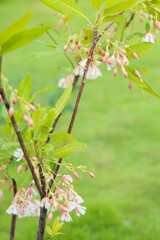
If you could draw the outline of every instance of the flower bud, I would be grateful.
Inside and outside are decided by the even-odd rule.
[[[135,74],[137,77],[141,79],[141,75],[140,75],[139,71],[135,70]]]
[[[130,90],[132,87],[132,85],[130,81],[129,80],[128,87]]]
[[[72,167],[73,165],[70,163],[67,165]]]
[[[73,173],[76,179],[78,180],[79,179],[79,175],[75,172]]]
[[[38,177],[38,169],[34,168],[34,172]]]
[[[118,59],[117,58],[117,63],[119,67],[122,67],[122,64],[120,60]]]
[[[6,181],[8,180],[8,176],[6,174],[4,178]]]
[[[28,195],[31,196],[32,194],[32,189],[30,185],[28,188]]]
[[[37,161],[37,158],[36,157],[32,157],[33,162],[34,161]]]
[[[109,53],[108,50],[105,54],[106,59],[110,58],[109,57]]]
[[[3,98],[2,100],[2,95],[0,93],[0,102],[2,102]]]
[[[66,19],[67,16],[66,15],[62,15],[60,16],[64,19]]]
[[[8,188],[9,192],[11,192],[13,185],[11,184],[9,184]]]
[[[102,54],[102,50],[103,51],[101,47],[98,47],[98,50],[100,54]]]
[[[24,206],[26,209],[28,204],[27,203],[27,198],[24,202]]]
[[[61,29],[61,24],[58,24],[57,27],[59,29]]]
[[[105,56],[105,52],[106,51],[102,50],[102,56]]]
[[[107,61],[107,58],[105,57],[103,57],[103,63],[104,65]]]
[[[28,123],[29,121],[28,115],[27,117],[25,114],[23,120],[24,118],[24,122]]]
[[[155,27],[158,28],[159,28],[160,24],[157,20],[155,23]]]
[[[24,165],[19,165],[17,169],[17,173],[18,173],[22,170],[23,166]]]
[[[134,51],[133,55],[136,60],[138,60],[138,56]]]
[[[29,126],[32,127],[34,126],[34,123],[32,119],[30,119],[29,122]]]
[[[142,16],[144,14],[143,10],[141,10],[140,13]]]
[[[75,47],[73,43],[71,46],[71,51],[74,52],[75,51]]]
[[[148,14],[148,18],[151,22],[152,18],[152,15]]]
[[[76,38],[75,43],[77,46],[79,42]]]
[[[143,21],[143,17],[141,15],[139,19],[140,23],[144,22]]]
[[[88,37],[85,33],[84,35],[84,39],[87,40],[88,38]]]
[[[31,104],[30,109],[31,111],[35,111],[36,110],[34,106],[32,105]]]
[[[16,104],[17,103],[17,99],[16,96],[13,100],[13,104]]]
[[[57,13],[53,13],[54,16],[57,16]]]
[[[95,178],[95,175],[91,172],[89,172],[89,175],[92,177],[90,178]]]
[[[14,113],[14,109],[11,107],[8,112],[10,119],[12,117]]]
[[[116,76],[118,71],[117,72],[117,68],[115,68],[113,72],[114,78]]]
[[[77,47],[78,45],[78,49],[81,49],[81,45],[82,46],[80,42],[79,41]]]
[[[49,222],[52,218],[52,212],[50,212],[50,214],[48,216],[48,220]]]
[[[66,44],[64,47],[64,51],[65,53],[68,49],[68,46]]]
[[[124,74],[125,79],[126,78],[128,78],[128,73],[126,71]]]

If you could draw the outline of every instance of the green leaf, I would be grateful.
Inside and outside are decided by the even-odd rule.
[[[43,123],[44,124],[48,126],[49,128],[52,127],[53,124],[56,116],[56,109],[54,108],[50,110]]]
[[[57,232],[63,227],[64,223],[63,222],[58,224],[57,224],[55,228],[54,227],[54,231],[52,230],[53,231],[52,234],[55,235],[60,235],[64,233]]]
[[[56,86],[49,86],[49,87],[42,89],[39,90],[34,93],[34,95],[36,95],[40,93],[42,93],[51,89],[56,88],[58,87]]]
[[[32,116],[33,122],[34,120],[35,126],[36,128],[40,128],[39,127],[42,123],[43,118],[46,111],[42,109],[40,109],[36,110],[35,112],[33,112]]]
[[[103,18],[103,22],[107,22],[116,21],[120,21],[123,16],[121,13],[121,15],[117,14],[115,15],[110,15]]]
[[[18,96],[25,99],[27,101],[29,101],[31,94],[31,81],[29,73],[28,75],[27,73],[24,79],[23,79],[19,86],[18,91]]]
[[[143,55],[155,45],[151,43],[140,43],[138,44],[132,45],[127,48],[126,49],[127,54],[126,55],[127,58],[130,59],[134,58],[133,53],[134,51],[138,56],[142,56]]]
[[[51,236],[52,235],[52,231],[50,227],[48,226],[46,226],[46,230],[49,235]]]
[[[62,95],[57,102],[55,106],[56,110],[56,117],[61,113],[67,104],[70,98],[72,91],[73,86],[71,82],[69,85],[64,91]]]
[[[50,137],[56,144],[60,146],[64,146],[72,143],[77,142],[75,138],[66,132],[60,132],[58,133],[57,133],[50,135]]]
[[[105,8],[108,8],[122,1],[120,0],[106,0]]]
[[[120,2],[108,8],[104,11],[104,16],[113,14],[124,11],[125,10],[129,8],[136,3],[137,0],[125,0],[127,1]]]
[[[49,29],[53,26],[52,25],[49,25],[45,26],[35,27],[25,31],[19,32],[16,34],[3,44],[2,43],[2,48],[0,52],[0,55],[2,55],[14,50],[23,46],[29,43],[39,37],[43,34]]]
[[[57,217],[53,223],[52,226],[52,233],[53,233],[56,227],[59,223],[59,216],[57,216]]]
[[[122,41],[124,36],[124,32],[126,27],[127,18],[123,16],[119,22],[118,23],[118,28],[116,34],[116,40],[120,42]]]
[[[59,148],[53,151],[53,156],[57,158],[64,158],[69,156],[75,152],[80,151],[85,151],[86,147],[86,144],[77,142],[74,143],[70,144],[69,144],[61,148]]]
[[[98,11],[102,5],[105,1],[106,0],[91,0],[91,2],[94,8]]]
[[[78,16],[76,15],[83,16],[83,13],[82,12],[75,1],[76,0],[41,0],[44,4],[53,9],[61,13],[69,15],[73,15]]]
[[[27,14],[21,18],[17,20],[17,21],[7,28],[2,32],[0,34],[0,45],[4,44],[6,41],[14,35],[22,30],[23,30],[23,29],[28,23],[32,15],[32,13],[29,13]]]
[[[126,70],[128,74],[129,79],[133,82],[139,87],[151,94],[160,99],[160,96],[150,87],[148,83],[146,83],[142,78],[142,81],[136,76],[134,72],[135,72],[135,69],[132,68],[128,66],[127,65]]]

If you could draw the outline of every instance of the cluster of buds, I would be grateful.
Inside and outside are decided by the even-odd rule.
[[[5,185],[3,180],[0,180],[0,200],[2,200],[3,196],[3,192],[1,186],[4,186]]]
[[[67,15],[63,15],[59,13],[53,13],[54,16],[58,16],[60,18],[58,24],[57,25],[57,29],[61,29],[62,26],[65,22],[66,17],[67,19]]]
[[[154,44],[155,42],[156,40],[157,42],[157,38],[156,34],[159,33],[160,23],[157,19],[158,18],[154,19],[154,17],[150,14],[146,13],[142,10],[140,10],[140,18],[139,20],[142,24],[143,20],[143,16],[144,17],[149,20],[150,31],[145,35],[142,41],[145,42],[150,42]],[[155,32],[154,34],[151,32]]]

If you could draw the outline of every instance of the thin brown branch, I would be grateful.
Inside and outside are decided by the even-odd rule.
[[[43,167],[42,159],[40,158],[38,158],[39,164],[38,162],[40,176],[41,182],[41,186],[42,190],[46,196],[46,182],[45,177],[43,171],[44,168]]]
[[[134,14],[133,12],[130,18],[126,24],[126,27],[127,29],[133,20],[135,16],[135,12]]]
[[[85,83],[86,77],[90,64],[96,45],[99,40],[101,36],[97,36],[97,30],[95,27],[94,32],[93,41],[88,55],[87,60],[86,66],[84,70],[84,73],[80,88],[78,94],[75,105],[74,109],[70,123],[68,130],[69,135],[70,134],[72,130],[75,119],[77,112],[79,104],[81,98]],[[60,165],[63,159],[61,158],[60,158],[57,165],[56,166],[53,175],[53,179],[50,180],[48,187],[48,189],[51,189],[52,186],[58,172],[60,167]]]
[[[13,214],[12,216],[11,225],[10,236],[10,240],[14,240],[15,236],[15,232],[16,220],[16,215]],[[17,192],[17,186],[16,182],[12,177],[13,187],[13,195],[15,196]]]
[[[53,133],[56,126],[63,112],[63,110],[57,117],[54,122],[52,126],[52,130],[48,133],[51,134]],[[75,77],[73,83],[73,87],[72,91],[73,91],[78,81],[79,77],[79,75],[78,75],[76,76]],[[49,135],[46,141],[46,143],[49,143],[50,139]]]
[[[10,118],[15,131],[19,142],[23,152],[25,158],[32,174],[34,180],[37,188],[40,194],[40,196],[44,196],[44,194],[41,188],[40,182],[39,181],[34,171],[34,167],[30,159],[25,146],[23,140],[21,133],[19,129],[16,121],[14,117],[14,115]],[[0,84],[0,93],[4,102],[5,106],[7,110],[8,112],[10,108],[10,105],[6,96],[5,92],[1,83]],[[1,73],[1,68],[0,71]]]

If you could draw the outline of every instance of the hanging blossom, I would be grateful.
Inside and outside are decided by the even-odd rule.
[[[149,42],[153,44],[155,44],[154,37],[152,33],[147,33],[142,40],[144,42],[148,42],[149,44]]]
[[[19,218],[34,216],[39,216],[40,214],[40,201],[38,199],[26,198],[26,192],[24,188],[21,188],[16,194],[12,201],[12,203],[7,210],[6,213],[11,214],[18,215]]]
[[[63,88],[67,88],[70,82],[73,83],[74,79],[74,75],[68,75],[64,78],[61,78],[58,82],[58,87]]]
[[[22,150],[23,149],[19,148],[14,152],[13,156],[17,158],[16,162],[17,160],[17,162],[23,159],[24,155]]]
[[[100,69],[96,67],[101,64],[101,61],[93,61],[91,65],[89,65],[88,71],[86,77],[86,79],[95,79],[99,77],[102,77],[102,73]],[[77,66],[75,68],[73,72],[76,74],[74,75],[78,75],[82,77],[83,77],[85,68],[86,67],[87,59],[82,59],[84,60],[81,60]]]
[[[77,216],[84,215],[86,211],[86,207],[79,205],[84,201],[72,188],[71,184],[73,181],[72,177],[69,175],[63,175],[60,180],[60,184],[66,189],[62,189],[58,186],[57,186],[55,182],[56,189],[54,193],[52,193],[51,197],[44,197],[40,202],[39,200],[35,198],[38,194],[36,189],[30,185],[27,189],[23,188],[19,190],[15,196],[12,201],[12,203],[7,210],[6,213],[11,214],[18,215],[19,218],[27,217],[32,216],[39,216],[40,214],[40,208],[43,207],[48,210],[47,211],[48,215],[48,218],[49,222],[52,218],[53,214],[58,209],[61,213],[60,220],[68,222],[72,221],[70,214],[71,211],[75,210]]]

